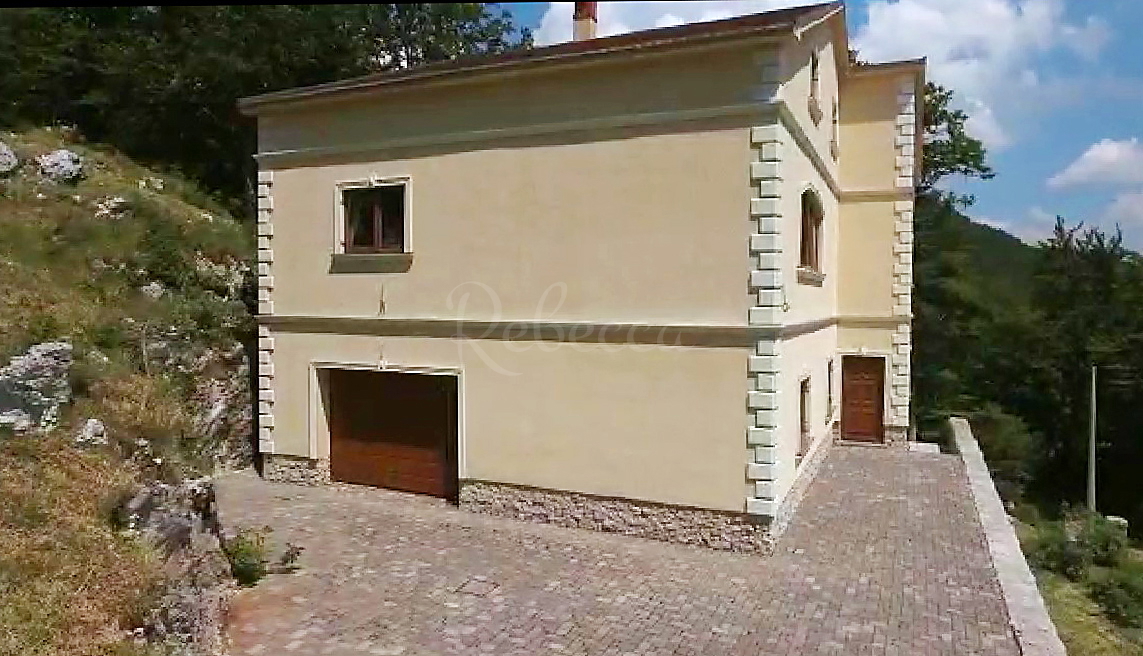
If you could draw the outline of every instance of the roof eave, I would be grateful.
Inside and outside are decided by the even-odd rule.
[[[409,85],[479,73],[496,74],[564,63],[570,65],[590,62],[624,53],[673,51],[701,45],[755,38],[781,38],[793,34],[806,16],[794,14],[787,20],[769,23],[743,25],[744,19],[752,19],[763,14],[711,22],[698,29],[695,24],[648,30],[646,37],[625,35],[594,40],[599,47],[592,47],[590,42],[576,42],[548,47],[553,50],[547,55],[543,54],[544,48],[506,55],[439,63],[403,72],[370,75],[318,85],[267,93],[240,99],[237,104],[243,115],[256,116],[268,108],[318,98],[332,99],[356,95],[384,88]],[[842,6],[840,1],[802,8],[819,10],[809,15],[810,20],[827,19]]]

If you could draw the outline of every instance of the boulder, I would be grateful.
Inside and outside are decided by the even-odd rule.
[[[18,409],[12,409],[0,413],[0,427],[7,428],[16,432],[22,432],[30,430],[33,426],[33,422],[30,416],[22,410]]]
[[[213,483],[209,478],[200,478],[173,485],[158,482],[142,487],[122,508],[129,529],[139,532],[158,546],[167,555],[164,567],[167,582],[155,605],[149,611],[139,634],[148,642],[177,648],[176,653],[196,656],[223,653],[223,627],[229,599],[233,589],[229,563],[222,548],[221,531]]]
[[[7,144],[0,142],[0,175],[7,175],[16,169],[19,164],[18,158],[14,152]]]
[[[153,281],[139,288],[142,293],[152,299],[157,299],[163,296],[166,290],[162,284],[156,281]]]
[[[103,446],[108,444],[106,428],[103,422],[95,418],[88,418],[75,437],[76,444],[80,446]]]
[[[50,429],[58,423],[61,407],[71,400],[69,373],[72,363],[72,345],[67,342],[49,342],[32,346],[25,354],[12,358],[7,366],[0,368],[0,416],[8,417],[7,421],[14,421],[19,417],[26,418],[28,425],[21,430],[35,428]]]
[[[75,152],[65,149],[59,149],[37,158],[37,163],[41,173],[53,183],[76,183],[84,177],[84,165],[82,157]]]
[[[125,197],[119,196],[108,196],[96,202],[94,217],[97,219],[119,219],[129,208],[129,204]]]

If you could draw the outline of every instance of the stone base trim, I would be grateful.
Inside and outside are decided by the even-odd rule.
[[[887,446],[906,442],[908,437],[908,426],[886,425],[884,428],[884,442]]]
[[[305,485],[323,485],[331,482],[329,461],[325,459],[313,459],[305,457],[277,454],[267,454],[263,453],[263,478],[271,481]]]
[[[954,433],[956,447],[964,463],[966,473],[1009,618],[1009,622],[1022,654],[1029,656],[1066,656],[1066,650],[1047,611],[1035,579],[1023,555],[1014,529],[1009,520],[978,445],[972,434],[968,421],[959,417],[952,417],[949,421]]]
[[[771,541],[776,543],[787,527],[830,451],[834,445],[839,433],[837,429],[832,429],[830,434],[818,440],[817,444],[799,465],[794,482],[779,505],[770,528]]]
[[[497,516],[574,528],[580,528],[729,551],[769,554],[773,550],[768,523],[745,514],[666,505],[636,500],[598,496],[480,481],[462,481],[458,503],[462,509]]]

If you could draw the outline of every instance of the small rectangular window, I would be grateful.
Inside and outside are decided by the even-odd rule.
[[[399,253],[404,251],[406,242],[405,228],[406,188],[404,184],[392,184],[380,186],[346,189],[342,192],[345,222],[344,228],[346,253]]]
[[[799,456],[804,456],[808,450],[810,444],[811,432],[810,405],[810,379],[806,378],[801,381],[800,386],[800,433],[799,448],[797,454]]]
[[[827,421],[832,418],[834,398],[833,394],[834,378],[834,362],[832,359],[827,362],[827,400],[826,417]]]

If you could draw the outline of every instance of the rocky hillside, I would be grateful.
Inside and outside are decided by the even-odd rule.
[[[250,313],[252,232],[179,177],[152,172],[105,148],[84,144],[78,135],[65,129],[45,129],[22,133],[0,133],[0,654],[162,653],[155,649],[194,647],[198,620],[217,600],[187,600],[203,575],[215,584],[224,574],[216,540],[210,545],[210,489],[201,478],[221,469],[247,464],[252,454],[248,354],[253,328]],[[191,567],[185,556],[205,534],[207,556]]]

